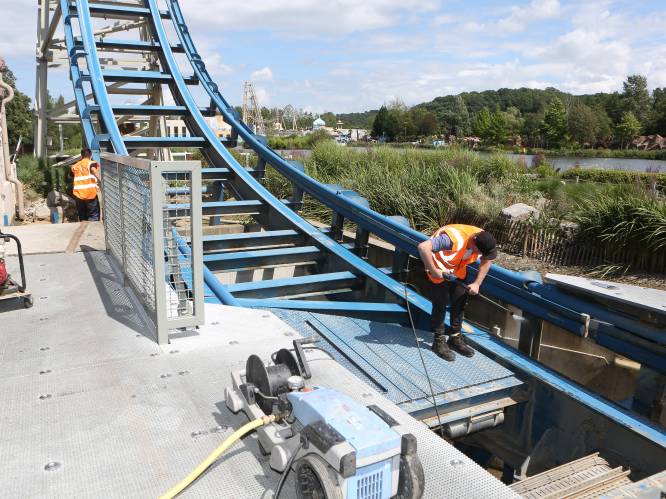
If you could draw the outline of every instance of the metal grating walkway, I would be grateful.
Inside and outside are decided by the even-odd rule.
[[[424,372],[411,329],[396,325],[351,318],[306,312],[274,309],[273,313],[305,336],[319,335],[324,340],[318,345],[330,353],[342,364],[407,412],[419,418],[432,417],[432,400]],[[514,403],[511,397],[516,396],[522,382],[510,371],[479,352],[472,359],[457,355],[455,362],[446,362],[435,355],[430,349],[432,338],[431,333],[418,330],[417,334],[426,366],[432,382],[439,410],[443,416],[442,421],[447,422]]]

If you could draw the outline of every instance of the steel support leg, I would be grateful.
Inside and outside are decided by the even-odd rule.
[[[49,20],[49,0],[40,0],[37,29],[37,51],[36,82],[35,101],[36,121],[34,135],[35,146],[34,151],[36,157],[44,159],[47,155],[47,136],[48,116],[47,112],[48,98],[48,70],[47,51],[42,53],[41,48],[46,36],[48,36]]]

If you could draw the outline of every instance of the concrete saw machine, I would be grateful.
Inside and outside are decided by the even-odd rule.
[[[225,389],[226,406],[235,414],[242,410],[251,421],[266,415],[276,415],[276,421],[257,430],[259,443],[263,452],[270,455],[270,466],[285,477],[291,468],[295,471],[297,497],[301,499],[417,499],[422,497],[424,486],[424,472],[418,456],[416,438],[377,405],[364,406],[348,396],[332,389],[311,384],[311,373],[304,352],[304,345],[314,342],[311,338],[293,341],[294,350],[282,349],[272,355],[272,364],[266,365],[258,355],[252,355],[247,359],[245,371],[232,372],[232,385]]]

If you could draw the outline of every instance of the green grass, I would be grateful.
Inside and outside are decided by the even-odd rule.
[[[320,144],[314,148],[313,153],[306,163],[306,173],[324,183],[335,184],[356,191],[368,199],[372,208],[388,215],[398,214],[407,217],[418,230],[431,230],[448,220],[453,213],[474,215],[491,219],[507,204],[518,202],[531,202],[535,200],[537,190],[531,189],[524,172],[502,154],[484,158],[469,150],[452,148],[433,150],[404,149],[398,150],[388,146],[377,146],[366,152],[327,144]]]
[[[575,168],[564,171],[561,175],[561,178],[569,180],[577,179],[580,181],[619,184],[633,184],[644,187],[649,187],[654,184],[663,189],[666,189],[666,173],[650,173],[620,170],[611,170],[591,168]]]
[[[34,199],[41,196],[46,196],[49,190],[49,183],[47,178],[48,172],[45,166],[47,162],[38,159],[31,155],[23,155],[17,159],[17,174],[18,178],[24,185],[27,199]]]
[[[317,144],[321,142],[332,141],[331,136],[323,130],[319,130],[305,135],[275,136],[268,136],[268,145],[273,149],[312,149]]]
[[[329,141],[318,143],[305,163],[306,173],[323,183],[336,184],[355,191],[368,199],[372,208],[383,214],[406,216],[417,230],[428,232],[453,220],[473,220],[479,225],[491,224],[498,220],[502,208],[520,202],[540,207],[542,217],[534,222],[540,226],[557,226],[560,220],[573,221],[579,225],[578,237],[581,242],[600,241],[620,250],[629,250],[639,255],[666,249],[666,203],[651,194],[647,180],[662,177],[634,172],[579,170],[586,176],[578,183],[571,181],[571,169],[560,176],[547,164],[528,169],[500,153],[488,157],[463,148],[422,149],[410,148],[401,149],[380,145],[364,150],[339,146]],[[267,188],[280,198],[290,198],[292,191],[291,184],[269,166],[264,183]],[[324,222],[330,222],[331,211],[306,194],[303,211],[304,216]],[[245,161],[237,152],[231,151],[242,165]],[[248,164],[254,164],[257,157],[251,157]]]
[[[635,190],[626,189],[622,190],[603,192],[583,200],[572,212],[572,220],[579,224],[581,235],[602,240],[619,248],[629,248],[640,254],[666,248],[666,203]]]
[[[649,151],[633,149],[593,149],[571,148],[552,149],[532,148],[522,148],[518,147],[508,148],[490,147],[492,148],[484,148],[485,151],[497,151],[512,152],[518,154],[542,154],[551,157],[564,157],[593,158],[609,158],[632,159],[666,160],[666,150],[655,150]]]
[[[413,149],[398,150],[389,146],[376,146],[365,152],[328,143],[317,144],[305,165],[308,175],[326,184],[336,184],[355,191],[368,199],[372,208],[385,215],[401,215],[407,217],[416,229],[427,232],[454,219],[474,219],[480,226],[497,220],[503,207],[520,202],[541,206],[543,214],[537,223],[556,226],[558,221],[567,220],[580,224],[579,236],[587,241],[598,240],[614,244],[618,249],[633,248],[642,252],[666,248],[666,204],[649,193],[640,182],[580,182],[564,182],[547,164],[535,169],[525,169],[503,155],[482,156],[465,149],[450,148],[433,150]],[[278,174],[269,168],[265,185],[280,197],[289,197],[292,187]],[[306,196],[303,215],[326,222],[330,220],[330,211]]]

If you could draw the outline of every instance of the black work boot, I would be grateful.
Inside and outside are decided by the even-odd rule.
[[[455,354],[451,350],[447,344],[445,335],[435,335],[432,346],[432,351],[436,353],[439,357],[447,361],[453,361],[455,358]]]
[[[457,334],[450,337],[447,343],[451,348],[462,355],[466,357],[471,357],[476,353],[471,347],[467,345],[464,339],[462,334]]]

